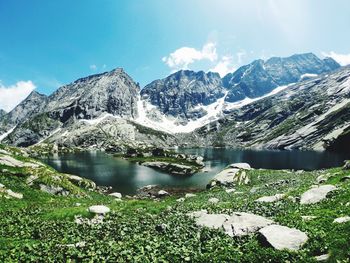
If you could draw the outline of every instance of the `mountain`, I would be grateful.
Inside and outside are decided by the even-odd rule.
[[[107,72],[82,78],[60,88],[48,97],[34,92],[12,111],[4,116],[0,124],[0,139],[6,143],[21,146],[26,146],[42,142],[57,143],[66,146],[96,147],[105,149],[109,147],[113,148],[143,145],[167,146],[186,145],[207,145],[282,148],[330,148],[333,140],[340,136],[339,145],[348,140],[346,122],[348,118],[344,114],[336,121],[332,120],[317,128],[318,134],[306,135],[305,130],[296,130],[314,122],[314,118],[337,103],[341,105],[347,96],[346,89],[338,94],[335,89],[346,80],[348,68],[339,68],[339,64],[330,58],[321,60],[311,53],[307,53],[284,58],[273,58],[266,60],[256,60],[221,78],[217,73],[185,70],[178,71],[163,79],[156,80],[145,86],[142,90],[124,70],[120,68]]]
[[[224,96],[224,90],[221,79],[218,73],[214,73],[210,72],[206,73],[202,71],[196,72],[188,70],[181,70],[163,79],[157,80],[145,86],[145,87],[141,92],[141,98],[146,101],[157,107],[161,113],[168,115],[185,119],[194,119],[199,118],[206,114],[205,111],[195,109],[199,105],[203,105],[205,106],[214,103],[218,99]]]
[[[239,68],[239,69],[232,73],[227,74],[223,79],[223,86],[230,91],[224,99],[228,102],[235,102],[247,98],[254,98],[262,96],[270,92],[277,87],[297,82],[307,76],[313,76],[334,70],[341,66],[331,58],[327,58],[322,60],[312,53],[307,53],[305,54],[298,54],[285,58],[273,57],[265,61],[263,60],[257,60],[248,65]]]
[[[181,141],[186,141],[194,145],[203,145],[241,147],[283,149],[311,149],[322,150],[327,149],[332,150],[345,149],[344,143],[348,143],[350,136],[350,67],[343,67],[331,73],[318,75],[320,76],[290,86],[272,96],[267,97],[234,110],[223,118],[197,130],[186,139],[182,138]]]
[[[141,142],[155,142],[159,145],[168,144],[175,144],[174,136],[143,127],[133,121],[138,115],[137,102],[139,98],[139,87],[123,69],[119,68],[111,71],[82,78],[60,88],[48,97],[37,93],[33,93],[7,115],[9,119],[13,119],[12,126],[17,125],[3,138],[3,142],[18,146],[26,146],[45,141],[50,142],[56,142],[66,146],[82,146],[87,147],[93,145],[104,147],[117,144],[121,145],[134,144]]]

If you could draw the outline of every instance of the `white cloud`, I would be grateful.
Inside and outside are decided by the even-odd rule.
[[[339,54],[333,51],[329,52],[321,52],[323,56],[328,57],[330,57],[337,61],[339,64],[343,66],[348,65],[350,64],[350,54]]]
[[[29,80],[30,81],[20,81],[13,85],[7,86],[7,87],[0,83],[0,108],[3,109],[8,112],[10,111],[17,105],[27,97],[36,87],[33,83],[33,82]]]
[[[209,71],[215,72],[219,73],[221,77],[223,77],[228,73],[233,72],[236,68],[234,64],[233,63],[233,58],[230,56],[223,56],[219,62],[211,69]]]
[[[96,71],[97,70],[97,66],[94,64],[93,64],[89,66],[91,70]]]
[[[164,62],[173,70],[188,69],[188,66],[196,61],[204,60],[208,60],[212,62],[216,61],[218,57],[216,50],[216,43],[209,42],[203,46],[202,50],[198,50],[194,48],[188,47],[182,47],[176,50],[168,56],[163,57],[162,60]]]

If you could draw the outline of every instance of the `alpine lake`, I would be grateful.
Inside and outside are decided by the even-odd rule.
[[[177,149],[176,151],[182,153],[199,155],[204,157],[205,169],[191,176],[178,176],[169,174],[122,159],[113,156],[102,151],[88,151],[48,156],[41,160],[63,173],[69,173],[93,180],[97,185],[106,186],[112,186],[114,191],[130,195],[135,194],[138,188],[148,185],[157,185],[165,187],[178,188],[184,189],[191,188],[204,189],[209,181],[219,172],[228,165],[232,163],[243,162],[249,163],[254,169],[280,169],[311,170],[342,166],[344,161],[350,158],[350,154],[345,154],[329,152],[305,151],[295,150],[285,151],[233,149],[221,148],[197,148],[193,149]]]

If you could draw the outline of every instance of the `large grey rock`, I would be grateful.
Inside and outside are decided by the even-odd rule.
[[[312,204],[317,203],[325,199],[328,193],[337,189],[336,188],[334,185],[322,185],[320,186],[314,187],[305,192],[301,195],[300,203],[303,204]]]
[[[198,211],[187,214],[194,218],[197,225],[217,229],[222,228],[226,234],[232,237],[235,236],[243,236],[251,234],[256,232],[261,228],[269,225],[273,223],[273,221],[269,219],[265,218],[261,216],[248,213],[240,212],[235,212],[231,215],[223,214],[208,214],[205,210]]]
[[[67,195],[70,193],[67,191],[63,188],[59,186],[50,185],[40,184],[39,183],[40,190],[47,193],[54,195]]]
[[[222,185],[244,185],[249,184],[250,180],[247,174],[244,170],[236,168],[226,168],[217,174],[209,184],[208,186],[210,187],[217,184]]]
[[[21,193],[13,192],[12,190],[8,189],[7,188],[6,192],[8,196],[14,198],[19,199],[23,199],[23,194]]]
[[[295,251],[299,249],[303,244],[307,242],[308,236],[303,232],[297,229],[284,226],[276,225],[269,225],[259,230],[260,235],[261,234],[265,241],[269,243],[273,247],[278,250],[282,250],[285,249]]]
[[[118,192],[112,192],[114,193],[110,193],[109,196],[116,197],[114,198],[121,199],[122,198],[122,194]]]

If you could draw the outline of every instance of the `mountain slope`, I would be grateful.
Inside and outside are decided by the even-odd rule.
[[[312,53],[307,53],[305,54],[299,54],[284,58],[276,57],[271,58],[266,61],[261,60],[257,60],[250,64],[242,67],[233,73],[227,74],[223,79],[223,84],[229,91],[225,101],[234,102],[244,99],[245,97],[254,98],[259,97],[270,92],[277,87],[300,81],[304,76],[313,76],[334,70],[341,66],[331,58],[327,58],[323,60],[320,59]]]
[[[308,148],[321,150],[331,148],[339,136],[348,134],[350,123],[350,67],[344,67],[331,74],[324,74],[312,79],[293,85],[274,95],[234,110],[224,118],[196,131],[189,140],[193,142],[196,137],[198,144],[252,147],[257,148],[263,147],[277,149]]]

